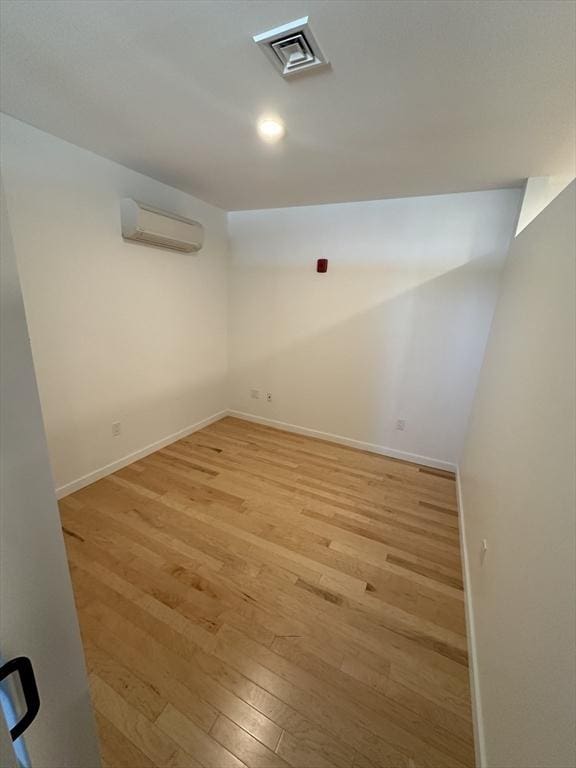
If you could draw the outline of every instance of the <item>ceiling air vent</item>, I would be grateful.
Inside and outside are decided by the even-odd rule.
[[[267,56],[284,77],[288,77],[298,73],[329,64],[321,50],[310,29],[307,16],[295,21],[254,36],[252,40],[259,45]]]

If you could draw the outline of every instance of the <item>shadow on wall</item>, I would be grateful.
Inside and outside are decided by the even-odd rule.
[[[252,354],[239,353],[233,340],[231,356],[231,409],[455,464],[460,455],[495,304],[502,261],[491,255],[480,257],[423,282],[313,334],[299,334],[299,296],[292,295],[294,323],[286,323],[285,308],[280,317],[268,316]],[[272,284],[289,280],[285,267],[242,269],[243,278]],[[369,278],[373,281],[386,281],[387,271],[374,267]],[[263,391],[259,400],[249,398],[252,387]],[[398,419],[405,419],[405,431],[396,429]],[[234,330],[234,334],[246,337],[246,327]],[[272,392],[272,403],[265,402],[265,391]]]
[[[74,407],[70,409],[68,421],[46,426],[55,487],[60,488],[146,447],[151,444],[184,430],[221,410],[226,383],[222,375],[216,375],[190,381],[188,387],[168,388],[155,392],[153,397],[143,396],[135,381],[134,397],[128,402],[115,402],[108,418],[103,418],[101,408],[83,409],[76,420]],[[116,419],[117,414],[121,414],[121,434],[115,437],[112,433],[112,424]],[[207,411],[201,408],[212,402],[212,410]]]

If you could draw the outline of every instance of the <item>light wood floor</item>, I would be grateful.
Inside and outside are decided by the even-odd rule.
[[[458,524],[453,475],[237,420],[228,417],[62,500],[60,505],[105,766],[176,766],[190,768],[349,768],[402,767],[455,768],[474,765]]]

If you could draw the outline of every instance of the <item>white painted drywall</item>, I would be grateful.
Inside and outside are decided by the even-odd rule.
[[[515,239],[503,273],[502,287],[479,383],[461,468],[462,511],[465,523],[480,700],[484,734],[485,765],[494,768],[567,768],[576,765],[575,728],[576,716],[576,443],[576,289],[575,186],[574,182]],[[482,566],[479,555],[481,538],[488,540],[488,552]]]
[[[524,193],[520,214],[516,231],[516,236],[559,194],[563,191],[574,178],[574,173],[562,174],[564,175],[532,177],[527,180]]]
[[[349,0],[170,0],[10,0],[1,3],[0,50],[0,95],[4,110],[16,117],[221,206],[234,210],[396,197],[508,186],[532,174],[555,173],[575,159],[576,5],[569,0]],[[306,15],[332,68],[285,82],[251,41],[253,35]],[[276,111],[285,121],[289,132],[281,145],[263,147],[254,130],[257,116]]]
[[[210,416],[226,408],[227,344],[227,234],[225,213],[190,196],[3,115],[1,126],[3,177],[20,273],[55,483],[59,488]],[[121,197],[132,197],[203,222],[207,236],[200,254],[179,254],[122,241],[118,205]],[[121,422],[122,435],[112,437],[112,422]]]
[[[234,410],[454,464],[459,460],[466,426],[495,303],[499,271],[515,227],[521,194],[518,189],[356,203],[230,213],[228,218],[231,241],[230,304],[230,404]],[[272,402],[250,398],[251,388],[272,392]],[[330,259],[327,274],[314,272],[318,257]],[[404,432],[395,430],[397,418],[407,421]]]
[[[1,245],[0,276],[0,647],[3,661],[26,655],[32,662],[40,699],[40,711],[23,735],[31,765],[35,768],[99,768],[100,760],[81,642],[60,522],[53,489],[36,380],[4,195],[2,194],[0,218]],[[12,684],[15,709],[20,714],[27,710],[14,673],[7,682]],[[8,766],[2,749],[1,766]]]

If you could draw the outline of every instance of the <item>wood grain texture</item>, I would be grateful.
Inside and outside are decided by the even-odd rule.
[[[461,768],[475,765],[454,475],[228,417],[61,500],[60,508],[105,763],[109,768],[151,766],[231,768]]]

